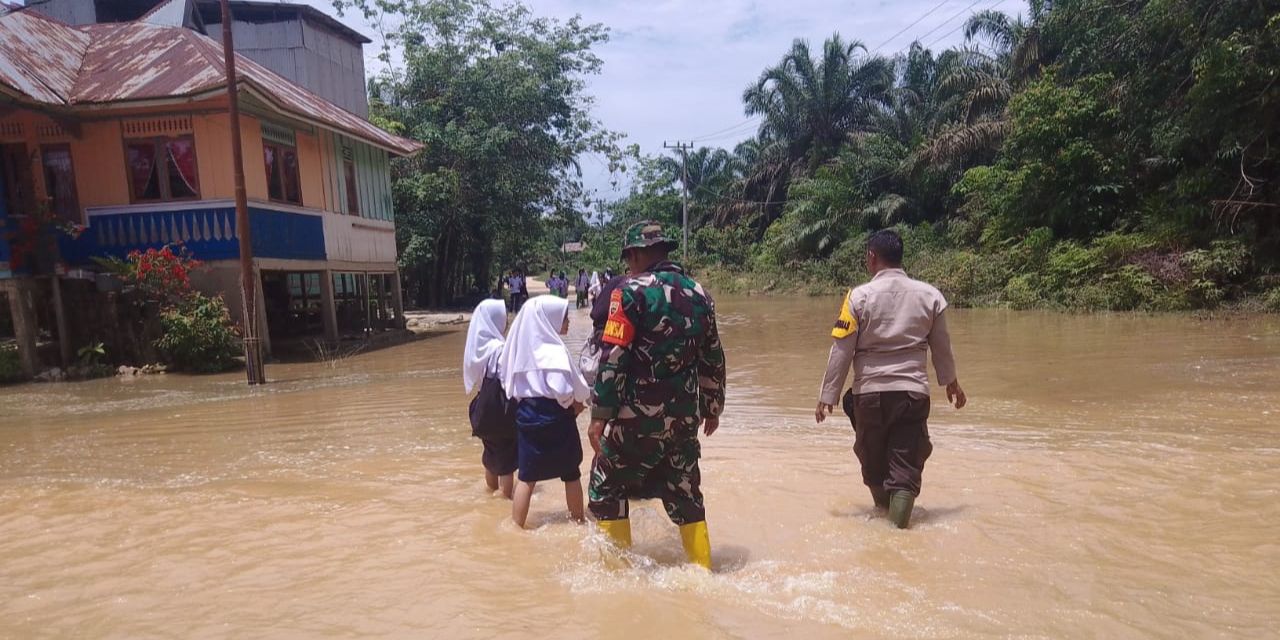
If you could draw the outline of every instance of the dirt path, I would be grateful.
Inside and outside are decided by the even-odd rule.
[[[446,311],[425,309],[427,310],[405,310],[406,327],[410,330],[418,333],[452,327],[464,327],[470,322],[471,311]],[[542,279],[527,278],[527,287],[531,296],[549,294],[550,290]]]

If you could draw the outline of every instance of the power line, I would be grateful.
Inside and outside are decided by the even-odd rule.
[[[937,5],[908,25],[873,49],[872,53],[877,52],[886,45],[910,29],[935,12],[951,0],[941,0]]]
[[[728,197],[724,196],[723,192],[713,192],[704,185],[699,184],[695,189],[713,196],[715,200],[727,201],[745,204],[772,205],[773,204],[785,204],[791,201],[790,198],[783,200],[770,200],[762,201],[739,198]],[[874,182],[893,176],[898,171],[895,169],[867,179],[862,182],[862,188],[867,188]]]
[[[688,139],[691,142],[712,139],[717,136],[731,132],[740,129],[744,129],[749,125],[753,125],[764,116],[752,116],[746,120],[732,126]]]
[[[938,38],[930,42],[927,46],[927,48],[931,48],[938,43],[948,38],[957,31],[966,26],[968,21],[965,21],[955,28]],[[986,10],[992,10],[1006,1],[1007,0],[998,0],[986,8]]]
[[[954,20],[958,17],[967,12],[985,0],[976,0],[969,5],[935,27],[931,30],[915,38],[914,41],[919,41],[935,33]]]

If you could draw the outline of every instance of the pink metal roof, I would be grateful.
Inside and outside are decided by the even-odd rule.
[[[189,29],[141,22],[90,25],[74,28],[35,14],[19,11],[0,16],[0,82],[33,102],[68,107],[190,97],[226,87],[221,43]],[[290,115],[335,129],[406,156],[422,149],[421,143],[394,135],[337,106],[243,56],[237,54],[237,68],[241,82],[258,90],[273,106]]]

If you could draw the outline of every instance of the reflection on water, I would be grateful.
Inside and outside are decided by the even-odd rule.
[[[594,531],[566,522],[558,486],[540,487],[526,533],[508,524],[509,504],[484,493],[478,442],[469,438],[458,368],[463,332],[355,357],[334,370],[322,365],[274,365],[271,386],[249,390],[238,376],[167,376],[0,389],[0,637],[601,637],[977,637],[995,634],[1037,637],[1271,637],[1280,621],[1280,549],[1274,525],[1280,521],[1280,449],[1274,438],[1280,419],[1280,320],[1263,318],[1204,321],[1182,317],[1080,316],[957,310],[951,324],[970,407],[957,413],[935,398],[934,446],[913,530],[901,533],[873,516],[857,475],[847,422],[811,423],[835,300],[724,299],[720,319],[731,368],[729,406],[720,433],[704,442],[704,476],[717,572],[711,576],[683,566],[678,534],[655,502],[632,509],[637,544],[625,569],[606,561]],[[580,344],[588,323],[576,315],[570,343]]]

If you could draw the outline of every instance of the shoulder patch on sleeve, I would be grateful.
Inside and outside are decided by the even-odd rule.
[[[857,321],[850,310],[850,297],[847,296],[842,302],[840,313],[832,329],[831,336],[836,339],[844,339],[856,333],[858,329]]]
[[[634,341],[635,335],[635,326],[623,311],[622,290],[619,288],[612,291],[607,319],[603,332],[602,341],[607,344],[626,347]]]

